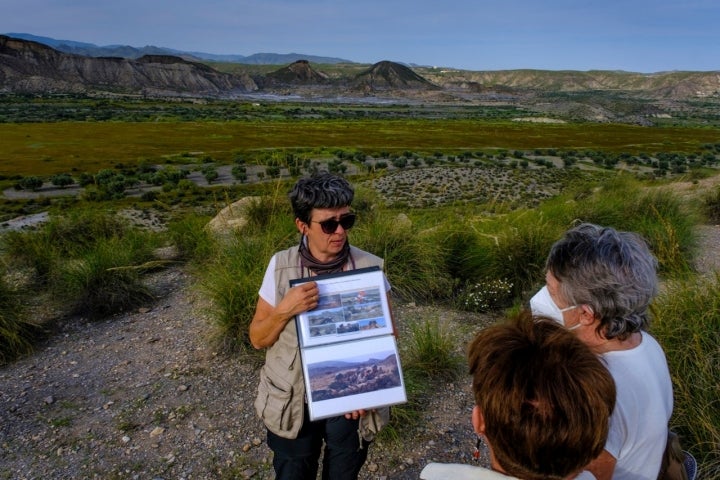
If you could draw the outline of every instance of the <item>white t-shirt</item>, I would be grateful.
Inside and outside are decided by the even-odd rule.
[[[430,463],[423,468],[420,474],[420,480],[511,480],[515,478],[496,471],[481,467],[465,464],[460,464]]]
[[[642,332],[641,344],[630,350],[608,352],[601,355],[616,384],[617,396],[615,409],[610,419],[610,430],[605,448],[617,461],[612,480],[657,480],[662,456],[666,445],[668,424],[673,408],[673,398],[672,385],[666,360],[663,350],[654,338],[646,332]]]
[[[277,302],[276,295],[276,287],[274,274],[276,262],[276,255],[273,255],[271,258],[267,268],[259,291],[259,296],[271,306],[275,307]],[[386,292],[390,291],[391,287],[386,277],[383,274],[384,278]]]

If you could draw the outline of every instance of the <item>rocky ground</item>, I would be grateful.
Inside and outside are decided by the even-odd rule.
[[[59,331],[32,355],[0,368],[0,478],[19,479],[101,478],[132,479],[189,479],[272,478],[271,453],[265,443],[265,432],[253,409],[260,356],[256,355],[222,354],[213,350],[207,303],[194,286],[192,277],[180,267],[154,274],[151,281],[157,299],[139,310],[95,322],[76,317],[59,320]],[[415,479],[428,460],[469,462],[475,439],[470,425],[471,399],[467,377],[462,377],[455,383],[439,383],[432,398],[426,399],[419,426],[405,433],[400,441],[376,441],[362,475],[362,479]],[[462,352],[465,336],[492,320],[433,308],[397,304],[394,312],[401,326],[409,318],[421,316],[439,318],[458,334],[458,353]]]

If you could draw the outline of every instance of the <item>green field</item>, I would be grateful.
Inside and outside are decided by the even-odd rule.
[[[120,163],[134,165],[141,161],[163,163],[170,157],[188,152],[211,156],[216,162],[230,162],[237,153],[267,149],[321,148],[357,148],[367,152],[378,151],[414,150],[429,154],[438,151],[452,153],[480,149],[535,149],[539,148],[586,149],[633,153],[648,152],[697,152],[702,145],[720,141],[720,132],[710,128],[653,128],[614,124],[536,124],[464,120],[370,120],[332,120],[193,122],[76,122],[0,124],[0,175],[49,175],[73,171],[94,171]]]

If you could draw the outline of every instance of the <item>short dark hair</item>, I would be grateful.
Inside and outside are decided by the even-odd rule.
[[[570,229],[552,247],[546,262],[546,267],[559,282],[560,292],[571,305],[588,305],[599,319],[598,332],[608,339],[615,338],[623,340],[638,331],[647,329],[649,323],[648,308],[657,291],[657,261],[650,251],[646,241],[637,233],[621,231],[589,223],[582,223]]]
[[[327,172],[323,172],[312,176],[299,179],[289,193],[289,197],[295,217],[306,223],[310,222],[311,211],[315,208],[337,208],[351,205],[354,195],[354,189],[347,180],[342,177]]]
[[[496,462],[508,474],[526,480],[561,479],[578,472],[599,455],[605,446],[609,427],[609,419],[615,404],[615,384],[609,372],[597,357],[574,335],[552,320],[544,317],[533,317],[528,311],[508,322],[491,326],[479,332],[469,346],[468,357],[475,401],[485,419],[485,434]]]

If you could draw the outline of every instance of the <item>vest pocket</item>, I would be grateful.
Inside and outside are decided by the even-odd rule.
[[[288,433],[293,429],[293,423],[298,420],[291,410],[291,402],[293,395],[293,388],[291,384],[284,381],[276,375],[266,365],[261,368],[258,395],[255,401],[255,406],[257,413],[269,430],[282,437],[288,437]]]

